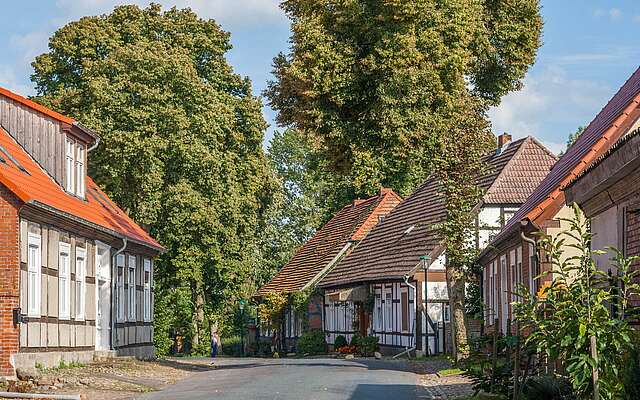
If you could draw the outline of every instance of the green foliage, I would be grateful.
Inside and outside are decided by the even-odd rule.
[[[623,372],[624,398],[627,400],[640,399],[640,343],[637,332],[634,336],[634,344],[630,350],[625,354],[625,358]]]
[[[327,351],[327,344],[323,330],[313,330],[303,333],[299,338],[297,344],[297,349],[298,353],[303,354],[308,354],[312,355],[321,354],[325,354]]]
[[[358,346],[359,342],[360,344],[361,336],[358,334],[354,334],[351,339],[349,345],[352,346]]]
[[[334,349],[336,349],[336,350],[340,348],[348,345],[348,343],[344,335],[337,335],[334,341]]]
[[[234,73],[224,56],[231,47],[229,36],[212,20],[203,20],[190,10],[169,9],[164,12],[158,4],[143,9],[130,5],[116,7],[110,14],[83,18],[59,29],[50,39],[48,52],[37,57],[33,65],[38,102],[75,118],[101,135],[100,147],[90,157],[89,173],[133,219],[150,227],[151,232],[168,250],[159,259],[154,270],[156,281],[165,287],[188,291],[192,297],[189,302],[172,303],[157,297],[156,315],[171,314],[171,323],[184,324],[183,314],[190,314],[193,320],[182,326],[190,331],[187,335],[196,347],[207,348],[208,322],[214,316],[228,314],[239,298],[248,298],[268,276],[262,271],[273,258],[264,236],[266,217],[276,183],[262,149],[265,127],[260,100],[251,94],[250,81]],[[162,352],[168,351],[166,320],[155,338]]]
[[[375,352],[379,350],[379,338],[374,336],[367,336],[365,337],[360,337],[357,341],[357,350],[358,354],[363,355],[361,356],[369,357],[373,356]]]
[[[640,271],[631,269],[631,265],[637,261],[638,257],[626,258],[615,249],[611,249],[614,255],[612,261],[619,275],[613,280],[597,268],[593,256],[606,252],[591,249],[590,245],[592,237],[588,222],[578,207],[574,205],[574,219],[568,220],[570,229],[554,238],[543,236],[540,242],[543,249],[553,267],[551,272],[546,272],[542,276],[551,276],[552,282],[543,288],[540,296],[532,298],[524,288],[519,289],[522,300],[514,309],[523,330],[530,333],[525,340],[545,359],[551,361],[558,360],[564,367],[574,389],[580,398],[591,398],[593,390],[592,372],[597,369],[599,377],[600,397],[604,399],[618,399],[623,393],[623,371],[626,366],[625,354],[633,347],[631,322],[636,314],[634,310],[629,308],[629,300],[640,293],[640,287],[636,282]],[[590,341],[593,336],[596,340],[597,357],[591,357]],[[569,257],[563,257],[564,248],[574,248],[579,254]],[[616,305],[619,311],[616,315],[609,310],[612,305]]]
[[[486,335],[475,339],[471,347],[472,350],[462,363],[464,371],[463,375],[470,379],[473,389],[477,392],[483,392],[501,395],[509,397],[513,390],[513,369],[514,365],[511,358],[507,357],[507,352],[512,349],[516,342],[513,337],[506,337],[500,334],[496,338],[496,353],[495,366],[492,352],[485,351],[493,344],[493,335]]]
[[[222,349],[222,354],[229,356],[237,357],[242,356],[242,338],[239,336],[232,336],[228,337],[221,337]]]
[[[282,326],[284,315],[289,299],[287,294],[283,292],[277,292],[273,291],[266,294],[259,305],[258,304],[257,314],[261,324],[268,326],[273,330],[275,335],[277,336]]]
[[[453,115],[465,109],[483,113],[488,105],[497,105],[501,96],[521,86],[521,80],[534,59],[540,40],[542,24],[537,0],[513,0],[494,2],[456,0],[411,2],[371,2],[359,0],[347,2],[288,0],[281,4],[292,23],[291,52],[274,59],[276,82],[271,82],[266,92],[270,105],[278,111],[278,122],[284,126],[293,127],[308,136],[327,161],[329,168],[347,179],[355,194],[372,194],[382,185],[394,188],[402,194],[410,193],[430,170],[438,136],[442,134],[456,136],[456,131],[447,130]]]
[[[566,145],[566,149],[568,150],[577,140],[584,131],[586,128],[586,126],[579,126],[576,130],[575,132],[569,134]]]

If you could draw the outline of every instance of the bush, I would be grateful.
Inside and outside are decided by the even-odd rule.
[[[357,343],[357,351],[360,355],[364,356],[369,357],[373,356],[375,352],[379,350],[379,338],[374,336],[368,336],[366,337],[362,337],[358,339]]]
[[[336,350],[340,348],[348,345],[348,343],[344,335],[339,335],[335,338],[334,345],[334,349],[336,349]]]
[[[351,346],[358,346],[359,342],[359,341],[361,337],[359,334],[356,334],[352,336],[350,343]]]
[[[229,356],[235,356],[237,357],[242,355],[242,344],[240,336],[230,336],[232,337],[221,338],[222,346],[222,354]]]
[[[327,343],[323,331],[319,330],[315,330],[303,333],[298,340],[297,348],[299,353],[304,354],[322,354],[326,353],[327,349]]]
[[[636,339],[634,348],[629,351],[625,357],[625,367],[623,371],[624,398],[629,400],[636,399],[640,399],[640,350],[638,347],[638,342]]]
[[[540,399],[549,400],[572,400],[577,399],[572,388],[571,384],[567,379],[550,375],[543,375],[529,379],[523,389],[523,393],[528,400],[536,400]]]

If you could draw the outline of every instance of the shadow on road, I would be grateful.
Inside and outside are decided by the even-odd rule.
[[[266,367],[270,368],[277,367],[291,367],[302,366],[306,367],[345,368],[360,368],[370,370],[381,370],[405,372],[411,372],[409,365],[405,362],[401,361],[381,360],[361,360],[357,359],[353,360],[344,360],[340,359],[330,360],[311,359],[307,360],[303,359],[264,359],[264,361],[252,362],[243,361],[231,362],[225,360],[219,363],[214,361],[215,365],[214,369],[221,370],[244,369],[261,368]]]
[[[389,400],[389,396],[392,395],[394,399],[400,400],[411,399],[416,399],[418,387],[411,385],[390,384],[388,385],[380,384],[359,384],[351,395],[350,400]]]

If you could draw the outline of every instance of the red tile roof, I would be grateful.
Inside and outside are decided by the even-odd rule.
[[[379,195],[363,200],[357,200],[341,209],[338,213],[317,231],[314,236],[300,247],[291,259],[270,281],[258,290],[257,295],[262,296],[269,292],[274,291],[294,292],[303,288],[321,273],[348,243],[361,240],[378,222],[379,217],[388,214],[401,200],[399,196],[390,189],[382,189]]]
[[[23,202],[47,209],[91,225],[96,225],[103,230],[117,236],[123,236],[157,250],[163,250],[162,246],[156,241],[122,211],[114,202],[110,200],[90,178],[86,178],[86,201],[65,192],[44,170],[4,129],[0,128],[0,145],[19,165],[15,165],[13,161],[0,154],[4,161],[0,163],[0,183],[7,187]],[[20,170],[20,166],[26,171]]]
[[[391,279],[400,279],[418,264],[421,256],[429,254],[435,259],[440,250],[441,241],[435,226],[443,221],[446,216],[446,210],[441,195],[440,186],[435,178],[430,177],[386,217],[383,223],[377,225],[357,247],[346,257],[319,283],[319,287],[327,287]],[[484,204],[519,205],[525,199],[536,184],[542,180],[556,160],[555,156],[534,139],[529,137],[511,143],[500,153],[491,153],[485,158],[489,166],[488,172],[480,178],[479,184],[486,192],[483,200]]]
[[[552,217],[564,204],[564,194],[561,189],[620,138],[624,131],[623,127],[628,126],[633,113],[640,103],[640,67],[632,75],[586,128],[577,140],[558,161],[552,170],[531,195],[487,248],[498,247],[500,242],[519,227],[519,221],[526,219],[538,225],[547,218]]]

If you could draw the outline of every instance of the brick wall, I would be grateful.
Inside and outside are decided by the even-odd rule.
[[[640,210],[635,210],[633,211],[628,211],[626,219],[627,219],[626,246],[626,254],[628,257],[633,256],[640,256]],[[634,266],[636,269],[640,267],[640,262],[636,262]],[[637,305],[640,303],[636,298],[635,305]]]
[[[14,369],[10,362],[10,355],[19,351],[19,327],[13,325],[13,309],[19,307],[19,224],[18,211],[20,202],[4,185],[0,184],[0,376],[14,376]]]

